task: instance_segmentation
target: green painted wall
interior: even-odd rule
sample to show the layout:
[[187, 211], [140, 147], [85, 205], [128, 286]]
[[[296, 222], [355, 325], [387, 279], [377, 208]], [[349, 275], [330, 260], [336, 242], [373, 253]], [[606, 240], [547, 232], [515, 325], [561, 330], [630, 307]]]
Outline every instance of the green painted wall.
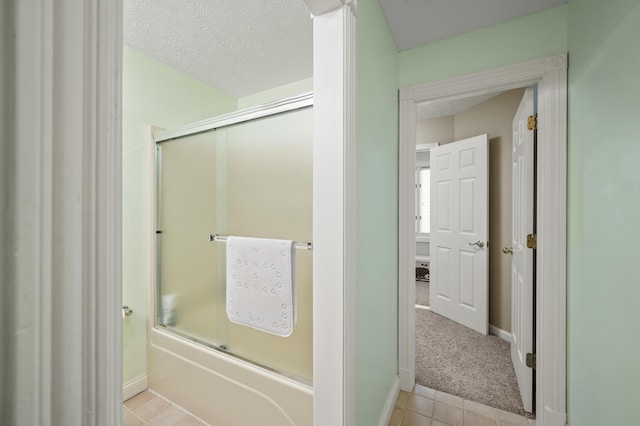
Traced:
[[640, 41], [640, 2], [636, 0], [572, 0], [569, 5], [569, 120], [568, 315], [568, 404], [569, 424], [577, 426], [618, 425], [640, 425], [639, 397], [640, 369], [640, 280], [638, 276], [640, 229], [640, 141], [637, 125], [640, 108], [640, 54], [637, 46]]
[[565, 52], [567, 51], [567, 4], [547, 10], [428, 44], [404, 51], [399, 54], [399, 86], [405, 87], [480, 71]]
[[123, 303], [129, 305], [135, 313], [123, 321], [123, 384], [146, 373], [146, 304], [149, 281], [148, 260], [150, 255], [148, 240], [150, 233], [148, 217], [150, 205], [149, 177], [151, 172], [149, 125], [170, 128], [236, 110], [236, 99], [143, 54], [125, 46], [123, 62], [123, 217]]
[[398, 175], [398, 151], [397, 50], [377, 0], [358, 1], [357, 34], [357, 249], [356, 380], [356, 425], [368, 426], [377, 425], [385, 403], [397, 375], [397, 301]]

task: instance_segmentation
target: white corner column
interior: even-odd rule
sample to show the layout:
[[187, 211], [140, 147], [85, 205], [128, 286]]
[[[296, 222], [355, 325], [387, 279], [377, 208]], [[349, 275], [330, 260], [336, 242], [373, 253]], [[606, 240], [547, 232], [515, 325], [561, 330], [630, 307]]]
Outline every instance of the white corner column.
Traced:
[[[399, 353], [399, 365], [400, 389], [406, 392], [411, 392], [415, 384], [415, 311], [412, 307], [415, 302], [415, 259], [416, 255], [415, 224], [414, 220], [399, 220], [399, 296], [399, 303], [404, 304], [406, 309], [399, 309], [399, 327], [398, 331]], [[401, 90], [399, 106], [400, 110], [399, 119], [399, 218], [413, 218], [415, 213], [415, 179], [416, 157], [415, 150], [416, 142], [416, 126], [417, 108], [415, 102], [407, 95], [406, 91]]]
[[355, 4], [331, 6], [335, 1], [306, 1], [313, 13], [320, 11], [314, 18], [314, 186], [313, 190], [314, 288], [314, 425], [346, 426], [355, 424], [355, 251], [356, 162], [355, 151]]
[[120, 138], [122, 1], [18, 1], [13, 2], [15, 34], [15, 136], [12, 147], [14, 169], [10, 181], [12, 195], [10, 212], [13, 223], [10, 292], [12, 297], [10, 359], [12, 371], [11, 400], [8, 405], [9, 423], [24, 425], [121, 425], [121, 219], [121, 145]]

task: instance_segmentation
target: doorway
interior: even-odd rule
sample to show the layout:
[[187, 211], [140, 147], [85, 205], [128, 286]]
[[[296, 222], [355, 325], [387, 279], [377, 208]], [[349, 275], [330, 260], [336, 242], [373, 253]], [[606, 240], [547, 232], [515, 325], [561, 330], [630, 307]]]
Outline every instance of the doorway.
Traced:
[[415, 384], [415, 249], [413, 214], [414, 206], [413, 182], [414, 178], [417, 105], [421, 103], [457, 99], [538, 84], [539, 90], [539, 109], [540, 123], [538, 135], [539, 173], [537, 179], [539, 191], [537, 198], [538, 230], [538, 262], [536, 270], [538, 280], [536, 316], [538, 363], [535, 373], [537, 385], [536, 394], [536, 413], [542, 424], [562, 424], [566, 412], [565, 387], [565, 367], [566, 329], [565, 309], [566, 281], [565, 274], [566, 266], [565, 239], [566, 218], [566, 55], [560, 55], [442, 81], [401, 89], [400, 96], [400, 184], [399, 298], [400, 302], [399, 319], [399, 365], [401, 388], [409, 392]]
[[[416, 234], [416, 265], [425, 253], [429, 255], [429, 281], [416, 274], [416, 305], [429, 304], [429, 309], [416, 306], [416, 383], [470, 400], [521, 415], [531, 412], [531, 391], [528, 398], [521, 397], [510, 355], [511, 337], [514, 323], [511, 310], [522, 305], [512, 305], [512, 256], [503, 253], [502, 248], [512, 245], [512, 199], [520, 202], [522, 198], [512, 196], [512, 138], [514, 131], [514, 117], [526, 90], [520, 88], [483, 96], [418, 106], [416, 141], [418, 148], [428, 144], [440, 144], [429, 155], [433, 183], [429, 187], [433, 189], [432, 211], [429, 215], [423, 207], [424, 202], [417, 193], [420, 214], [415, 221], [431, 216], [433, 222], [429, 228], [428, 242], [420, 241], [426, 236]], [[422, 168], [421, 153], [416, 152], [416, 170]], [[420, 181], [420, 192], [427, 192]], [[425, 297], [428, 288], [432, 295]]]

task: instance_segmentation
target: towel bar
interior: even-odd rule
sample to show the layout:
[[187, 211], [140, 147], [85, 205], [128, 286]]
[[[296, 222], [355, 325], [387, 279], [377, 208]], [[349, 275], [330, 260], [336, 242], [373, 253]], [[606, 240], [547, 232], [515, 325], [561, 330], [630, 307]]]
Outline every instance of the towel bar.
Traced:
[[[296, 249], [307, 250], [312, 250], [314, 245], [310, 242], [294, 242], [293, 244]], [[210, 242], [226, 242], [227, 238], [227, 236], [222, 236], [218, 234], [209, 234], [208, 238]]]

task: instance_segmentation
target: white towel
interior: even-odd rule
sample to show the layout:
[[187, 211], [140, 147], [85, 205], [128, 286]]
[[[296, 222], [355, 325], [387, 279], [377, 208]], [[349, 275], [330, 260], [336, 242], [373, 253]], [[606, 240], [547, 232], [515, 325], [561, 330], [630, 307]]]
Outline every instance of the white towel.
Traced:
[[292, 241], [256, 238], [234, 237], [229, 236], [226, 242], [226, 311], [230, 321], [270, 333], [286, 337], [292, 333], [296, 320], [296, 311], [294, 273], [294, 254]]

